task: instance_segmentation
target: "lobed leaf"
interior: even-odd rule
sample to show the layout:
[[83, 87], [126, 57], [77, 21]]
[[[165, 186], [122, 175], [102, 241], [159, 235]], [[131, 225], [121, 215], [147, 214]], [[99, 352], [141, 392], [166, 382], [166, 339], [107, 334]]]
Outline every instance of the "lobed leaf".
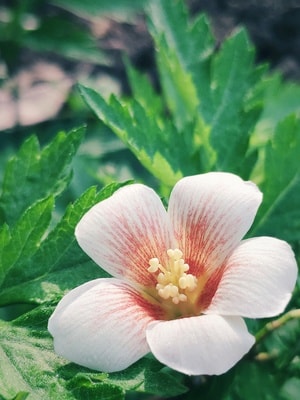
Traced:
[[11, 225], [17, 221], [27, 208], [37, 201], [47, 197], [50, 195], [57, 196], [66, 188], [70, 181], [71, 177], [71, 162], [83, 138], [84, 128], [71, 131], [68, 135], [62, 132], [58, 134], [52, 142], [42, 150], [40, 150], [37, 138], [33, 136], [26, 140], [16, 155], [8, 162], [4, 176], [0, 201], [0, 215], [4, 221]]
[[1, 357], [0, 370], [0, 397], [11, 398], [16, 395], [20, 390], [29, 394], [30, 399], [60, 400], [95, 398], [121, 400], [125, 398], [125, 392], [134, 390], [166, 396], [184, 393], [187, 389], [179, 380], [174, 378], [170, 373], [163, 370], [161, 364], [154, 360], [145, 359], [138, 362], [124, 372], [109, 374], [95, 372], [68, 362], [55, 355], [52, 346], [52, 339], [46, 329], [48, 319], [54, 308], [49, 306], [41, 306], [12, 322], [0, 322], [0, 353]]
[[81, 95], [100, 120], [112, 130], [129, 148], [143, 165], [166, 186], [173, 186], [182, 176], [215, 170], [223, 170], [236, 173], [247, 179], [250, 175], [257, 160], [258, 150], [249, 146], [250, 138], [262, 109], [264, 94], [268, 81], [263, 79], [266, 68], [254, 67], [254, 51], [244, 30], [236, 32], [224, 42], [219, 50], [215, 50], [215, 43], [209, 24], [204, 16], [200, 16], [193, 20], [188, 19], [187, 9], [182, 1], [169, 2], [162, 0], [157, 0], [148, 3], [147, 12], [150, 31], [155, 42], [159, 76], [163, 95], [162, 99], [153, 90], [149, 82], [132, 68], [127, 61], [127, 70], [134, 97], [133, 99], [121, 100], [113, 96], [106, 102], [100, 94], [89, 88], [80, 86]]
[[175, 148], [176, 154], [180, 153], [182, 158], [183, 155], [182, 150], [183, 138], [176, 134], [175, 129], [170, 125], [162, 127], [156, 119], [151, 117], [141, 104], [134, 100], [129, 104], [119, 101], [113, 95], [107, 103], [100, 94], [90, 88], [80, 85], [79, 89], [82, 96], [86, 102], [96, 114], [120, 139], [126, 143], [129, 148], [135, 155], [142, 164], [164, 183], [168, 186], [172, 186], [182, 175], [180, 167], [180, 158], [174, 157], [174, 153], [170, 149], [169, 143], [171, 136], [175, 141], [174, 135], [178, 141], [178, 145]]
[[[43, 233], [43, 225], [40, 220], [38, 210], [34, 209], [36, 220], [31, 219], [31, 225], [32, 232], [27, 231], [26, 244], [22, 248], [22, 232], [26, 233], [24, 218], [16, 226], [12, 233], [10, 241], [4, 251], [8, 254], [14, 255], [12, 266], [7, 270], [7, 274], [2, 286], [0, 294], [0, 304], [5, 305], [17, 302], [42, 303], [60, 298], [67, 291], [87, 281], [108, 275], [94, 264], [78, 246], [74, 234], [75, 227], [81, 218], [93, 205], [109, 196], [123, 184], [111, 184], [98, 193], [95, 187], [89, 189], [73, 204], [69, 205], [63, 218], [41, 243], [37, 246], [37, 242]], [[35, 238], [36, 230], [41, 234]], [[21, 247], [22, 253], [18, 251], [18, 246]]]
[[31, 265], [31, 258], [38, 248], [41, 242], [43, 236], [50, 222], [53, 208], [53, 198], [51, 197], [37, 202], [32, 206], [28, 208], [9, 234], [5, 224], [1, 234], [6, 237], [4, 238], [5, 243], [0, 249], [0, 258], [1, 262], [0, 267], [0, 288], [3, 283], [9, 274], [11, 274], [11, 278], [14, 282], [18, 282], [19, 278], [18, 271], [16, 271], [16, 267], [19, 263]]
[[195, 124], [194, 132], [196, 140], [200, 144], [199, 153], [204, 171], [215, 169], [235, 172], [247, 178], [256, 162], [256, 157], [254, 152], [247, 154], [249, 146], [249, 139], [262, 109], [263, 89], [268, 84], [262, 79], [265, 68], [254, 68], [254, 51], [244, 30], [238, 31], [223, 43], [219, 51], [214, 50], [214, 40], [208, 23], [204, 15], [193, 21], [189, 21], [184, 3], [180, 1], [168, 2], [159, 0], [150, 3], [149, 9], [150, 29], [155, 41], [157, 49], [157, 59], [164, 96], [173, 118], [175, 124], [181, 131], [187, 129], [187, 124], [194, 120]]

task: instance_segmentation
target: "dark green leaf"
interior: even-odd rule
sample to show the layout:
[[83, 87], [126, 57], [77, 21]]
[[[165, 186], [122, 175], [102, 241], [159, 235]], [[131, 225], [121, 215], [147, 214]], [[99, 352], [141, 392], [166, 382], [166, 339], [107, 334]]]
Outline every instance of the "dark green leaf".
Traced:
[[[98, 193], [95, 188], [91, 188], [84, 193], [76, 202], [68, 207], [63, 218], [40, 245], [37, 249], [36, 245], [36, 241], [33, 233], [27, 240], [27, 246], [24, 251], [22, 247], [23, 254], [27, 247], [31, 257], [21, 257], [15, 250], [19, 242], [18, 236], [20, 235], [18, 223], [7, 248], [7, 252], [12, 252], [16, 259], [5, 280], [0, 295], [0, 305], [8, 304], [16, 302], [31, 302], [40, 303], [60, 298], [67, 291], [87, 281], [108, 275], [93, 263], [83, 251], [78, 247], [74, 234], [74, 229], [84, 213], [88, 211], [93, 205], [109, 196], [118, 188], [123, 184], [111, 184]], [[40, 230], [42, 226], [37, 219], [37, 225], [35, 229]]]
[[83, 2], [80, 0], [51, 0], [52, 3], [72, 12], [77, 15], [92, 17], [98, 16], [105, 13], [112, 12], [121, 12], [127, 10], [137, 10], [143, 7], [147, 0], [114, 0], [113, 2], [110, 0], [104, 0], [98, 1], [90, 0], [86, 0]]
[[235, 368], [235, 377], [231, 389], [229, 399], [240, 400], [280, 400], [279, 391], [279, 383], [269, 369], [268, 366], [252, 362], [245, 361], [238, 364], [238, 368]]
[[78, 21], [74, 22], [65, 18], [58, 16], [49, 16], [43, 20], [38, 29], [27, 33], [23, 40], [24, 45], [29, 47], [35, 50], [44, 52], [47, 51], [56, 53], [68, 58], [74, 59], [80, 61], [84, 59], [85, 61], [100, 64], [108, 64], [108, 57], [104, 55], [98, 47], [96, 40], [87, 30], [83, 25], [79, 27]]
[[273, 235], [288, 240], [299, 240], [300, 236], [300, 165], [299, 161], [300, 147], [300, 122], [295, 115], [291, 115], [278, 124], [274, 137], [269, 143], [266, 149], [264, 172], [264, 180], [261, 186], [262, 191], [264, 195], [263, 203], [259, 210], [251, 235]]
[[5, 172], [0, 200], [0, 213], [8, 224], [12, 224], [16, 222], [27, 208], [37, 201], [51, 195], [57, 196], [64, 190], [69, 183], [71, 176], [71, 165], [72, 159], [80, 144], [85, 130], [83, 128], [71, 131], [67, 136], [65, 133], [59, 133], [53, 141], [41, 151], [37, 138], [33, 136], [27, 139], [17, 154], [8, 163]]
[[16, 224], [10, 234], [10, 240], [8, 240], [8, 234], [5, 226], [1, 233], [5, 236], [5, 245], [0, 250], [0, 258], [1, 262], [0, 267], [0, 287], [3, 283], [5, 288], [5, 280], [8, 274], [11, 273], [11, 278], [15, 283], [19, 281], [19, 275], [16, 270], [16, 265], [21, 263], [30, 266], [31, 264], [31, 258], [39, 247], [43, 236], [50, 222], [53, 208], [53, 198], [50, 197], [36, 203], [32, 206], [28, 208], [24, 214]]
[[175, 373], [163, 367], [160, 363], [153, 359], [149, 358], [144, 358], [122, 372], [110, 374], [105, 381], [118, 385], [127, 391], [133, 391], [150, 393], [158, 395], [158, 396], [171, 397], [187, 392], [187, 388], [183, 383], [183, 377], [181, 374]]
[[287, 367], [292, 360], [296, 357], [300, 355], [300, 345], [299, 341], [300, 329], [300, 319], [295, 319], [287, 322], [287, 323], [275, 330], [269, 335], [265, 338], [262, 344], [262, 349], [268, 353], [270, 357], [274, 359], [274, 362], [279, 369], [283, 369]]
[[212, 74], [211, 81], [213, 109], [213, 115], [209, 123], [211, 127], [211, 143], [214, 149], [217, 153], [217, 169], [237, 171], [239, 164], [243, 159], [248, 147], [249, 136], [259, 116], [255, 110], [245, 110], [245, 99], [253, 84], [253, 76], [255, 73], [253, 62], [254, 62], [254, 53], [253, 49], [250, 45], [245, 31], [241, 30], [226, 41], [214, 58], [212, 62]]

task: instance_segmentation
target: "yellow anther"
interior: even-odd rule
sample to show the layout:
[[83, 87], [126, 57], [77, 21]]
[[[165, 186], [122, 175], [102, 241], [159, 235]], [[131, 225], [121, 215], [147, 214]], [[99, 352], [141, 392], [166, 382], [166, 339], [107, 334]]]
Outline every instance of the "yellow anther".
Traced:
[[164, 299], [171, 299], [174, 304], [181, 302], [187, 301], [187, 295], [181, 292], [186, 290], [190, 292], [196, 288], [197, 284], [197, 279], [194, 275], [185, 273], [189, 270], [189, 265], [184, 262], [182, 250], [177, 249], [168, 249], [167, 253], [169, 260], [166, 266], [161, 265], [158, 258], [154, 258], [150, 259], [149, 264], [148, 271], [152, 273], [158, 272], [156, 289], [160, 297]]

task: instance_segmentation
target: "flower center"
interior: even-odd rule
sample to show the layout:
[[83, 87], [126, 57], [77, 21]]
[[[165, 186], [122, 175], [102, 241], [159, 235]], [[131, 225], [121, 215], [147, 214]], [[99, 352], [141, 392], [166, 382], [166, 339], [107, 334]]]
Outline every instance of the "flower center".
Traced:
[[197, 286], [197, 279], [194, 275], [186, 273], [189, 269], [189, 265], [184, 262], [182, 250], [177, 249], [167, 249], [168, 261], [167, 266], [162, 266], [158, 258], [153, 258], [149, 260], [149, 264], [148, 271], [151, 273], [157, 274], [157, 280], [156, 289], [160, 297], [164, 299], [171, 299], [174, 304], [187, 301], [187, 293], [193, 291]]

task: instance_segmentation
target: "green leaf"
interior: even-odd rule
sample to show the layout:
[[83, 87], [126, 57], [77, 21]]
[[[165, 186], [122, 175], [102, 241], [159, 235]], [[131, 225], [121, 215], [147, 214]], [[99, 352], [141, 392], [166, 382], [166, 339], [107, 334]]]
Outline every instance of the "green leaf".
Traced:
[[283, 370], [288, 367], [291, 362], [295, 357], [299, 357], [300, 353], [300, 345], [299, 341], [300, 329], [300, 319], [294, 319], [289, 321], [280, 327], [275, 330], [264, 339], [262, 346], [263, 351], [266, 351], [272, 359], [277, 368]]
[[117, 12], [129, 10], [137, 10], [143, 7], [147, 0], [114, 0], [113, 2], [110, 0], [104, 0], [98, 1], [90, 0], [86, 0], [83, 2], [80, 0], [51, 0], [50, 2], [74, 13], [74, 14], [86, 17], [91, 17], [100, 16], [105, 13], [112, 12]]
[[[176, 127], [181, 131], [189, 129], [191, 121], [196, 125], [192, 131], [195, 136], [194, 148], [198, 142], [200, 161], [197, 169], [199, 173], [199, 165], [203, 172], [215, 169], [235, 172], [246, 178], [250, 175], [257, 158], [257, 153], [252, 150], [248, 152], [250, 136], [261, 112], [264, 89], [267, 84], [262, 78], [265, 68], [254, 68], [254, 51], [244, 30], [236, 32], [224, 42], [219, 51], [215, 52], [214, 41], [210, 28], [205, 16], [199, 16], [193, 21], [189, 21], [186, 8], [183, 1], [168, 2], [163, 0], [158, 0], [150, 3], [148, 10], [150, 21], [150, 30], [156, 44], [157, 52], [157, 59], [164, 96]], [[194, 158], [185, 160], [190, 163], [196, 162]]]
[[233, 383], [231, 387], [231, 395], [228, 400], [230, 399], [239, 400], [281, 400], [278, 394], [279, 388], [279, 383], [275, 376], [271, 373], [267, 365], [264, 365], [247, 361], [242, 361], [235, 369], [235, 375]]
[[38, 248], [41, 242], [43, 236], [50, 222], [53, 208], [53, 198], [51, 197], [36, 203], [33, 206], [29, 207], [14, 227], [9, 236], [6, 227], [1, 233], [5, 232], [5, 245], [0, 248], [0, 258], [1, 262], [0, 267], [0, 287], [10, 272], [14, 281], [18, 281], [19, 277], [14, 268], [19, 263], [25, 264], [23, 263], [31, 264], [31, 258]]
[[196, 112], [200, 104], [200, 99], [205, 98], [205, 108], [210, 101], [209, 76], [207, 61], [210, 57], [214, 48], [214, 40], [208, 23], [204, 15], [197, 18], [192, 23], [188, 19], [187, 10], [183, 2], [177, 0], [172, 2], [162, 1], [158, 1], [150, 2], [148, 7], [149, 25], [150, 31], [155, 41], [157, 52], [157, 61], [164, 95], [178, 129], [183, 129], [186, 123], [201, 117], [201, 114], [197, 115]]
[[258, 77], [254, 67], [254, 50], [250, 45], [246, 34], [244, 30], [240, 30], [227, 40], [223, 44], [220, 51], [215, 56], [212, 63], [212, 76], [211, 80], [213, 109], [213, 115], [209, 123], [211, 127], [211, 143], [214, 149], [217, 153], [217, 169], [226, 170], [237, 171], [240, 163], [242, 162], [248, 147], [249, 135], [254, 127], [259, 115], [260, 109], [252, 108], [246, 110], [246, 99], [248, 94]]
[[300, 106], [299, 102], [300, 94], [300, 85], [288, 81], [284, 81], [280, 74], [273, 74], [268, 77], [269, 81], [268, 87], [264, 94], [264, 109], [256, 126], [254, 139], [259, 145], [263, 145], [272, 138], [275, 129], [278, 123], [292, 113], [297, 113], [298, 117], [300, 114]]
[[180, 63], [187, 72], [192, 67], [199, 66], [213, 51], [215, 42], [209, 25], [205, 16], [200, 14], [193, 22], [189, 21], [187, 9], [184, 3], [180, 0], [175, 0], [171, 2], [160, 0], [149, 2], [147, 9], [147, 14], [150, 19], [150, 30], [152, 35], [157, 39], [163, 35], [165, 37], [166, 43], [170, 48], [174, 49], [179, 59]]
[[1, 356], [0, 371], [0, 394], [7, 399], [16, 396], [17, 392], [22, 391], [30, 393], [30, 399], [50, 398], [44, 391], [49, 387], [49, 391], [56, 386], [58, 390], [58, 398], [64, 399], [69, 398], [61, 394], [59, 389], [60, 385], [55, 376], [55, 367], [59, 362], [53, 352], [51, 347], [51, 343], [44, 327], [49, 315], [45, 310], [40, 310], [39, 314], [40, 322], [36, 325], [37, 321], [27, 317], [31, 327], [25, 325], [20, 327], [17, 323], [12, 323], [0, 322], [0, 352]]
[[160, 95], [154, 91], [153, 86], [146, 76], [143, 75], [131, 66], [130, 62], [125, 58], [126, 69], [133, 97], [138, 101], [148, 114], [149, 118], [154, 118], [161, 117], [163, 112], [163, 103]]
[[[92, 262], [86, 254], [79, 248], [74, 235], [75, 227], [83, 215], [96, 203], [108, 197], [123, 184], [111, 184], [98, 193], [95, 187], [89, 189], [73, 204], [68, 207], [64, 216], [58, 224], [38, 246], [36, 244], [43, 232], [41, 221], [36, 214], [36, 225], [31, 229], [36, 229], [41, 235], [36, 239], [33, 233], [29, 234], [24, 249], [22, 247], [22, 233], [26, 234], [25, 224], [22, 219], [12, 233], [10, 242], [6, 248], [6, 253], [15, 255], [14, 263], [8, 272], [0, 293], [0, 304], [5, 305], [16, 302], [41, 303], [58, 299], [67, 291], [87, 281], [108, 275]], [[22, 253], [15, 251], [21, 246]]]
[[280, 392], [282, 400], [297, 400], [299, 399], [300, 387], [300, 379], [295, 377], [291, 377], [293, 378], [287, 380], [284, 384]]
[[[10, 399], [9, 400], [26, 400], [29, 394], [28, 392], [19, 392], [17, 395]], [[0, 400], [7, 400], [9, 399], [6, 399], [0, 395]]]
[[98, 48], [96, 40], [89, 32], [82, 29], [83, 27], [78, 26], [78, 21], [74, 22], [63, 17], [59, 16], [47, 16], [47, 18], [43, 19], [40, 26], [35, 31], [29, 31], [22, 41], [24, 45], [36, 51], [49, 52], [53, 52], [61, 55], [65, 57], [81, 61], [83, 58], [86, 62], [90, 62], [100, 64], [108, 64], [108, 57]]
[[160, 73], [161, 82], [163, 86], [164, 96], [169, 109], [171, 111], [175, 124], [179, 131], [185, 129], [186, 125], [194, 121], [196, 117], [196, 113], [199, 103], [197, 95], [197, 91], [191, 75], [183, 69], [178, 59], [178, 55], [161, 40], [158, 46], [160, 50], [158, 54], [158, 66]]
[[264, 180], [260, 186], [264, 195], [263, 203], [259, 210], [256, 220], [256, 222], [251, 231], [251, 235], [272, 235], [290, 241], [299, 240], [300, 236], [300, 166], [299, 162], [300, 146], [300, 120], [294, 115], [290, 115], [278, 124], [273, 139], [267, 144], [264, 167]]
[[[69, 368], [68, 362], [55, 355], [53, 351], [52, 339], [46, 329], [48, 319], [53, 309], [48, 307], [42, 307], [31, 312], [21, 317], [17, 320], [11, 323], [0, 321], [0, 355], [1, 359], [0, 368], [0, 395], [4, 397], [11, 397], [21, 390], [28, 393], [30, 399], [35, 400], [45, 399], [54, 400], [58, 399], [63, 400], [70, 400], [75, 398], [84, 400], [93, 395], [100, 398], [119, 400], [124, 399], [124, 392], [122, 389], [112, 385], [102, 384], [96, 385], [78, 384], [70, 383], [70, 375], [65, 372], [73, 369], [71, 364]], [[100, 397], [103, 394], [108, 397]]]
[[[122, 103], [113, 96], [106, 102], [100, 94], [89, 88], [80, 85], [79, 88], [81, 94], [86, 102], [96, 114], [120, 139], [124, 141], [142, 164], [167, 186], [172, 186], [176, 181], [182, 177], [181, 165], [185, 160], [185, 154], [182, 150], [187, 146], [184, 142], [184, 137], [179, 134], [171, 124], [162, 127], [156, 119], [150, 118], [145, 109], [136, 100], [132, 100], [130, 104]], [[169, 143], [172, 140], [176, 141], [176, 146], [170, 149]]]
[[67, 136], [65, 133], [59, 133], [53, 141], [41, 151], [37, 138], [33, 136], [26, 140], [17, 154], [8, 163], [5, 172], [0, 200], [0, 215], [8, 224], [12, 224], [16, 222], [27, 208], [35, 202], [51, 195], [57, 196], [66, 188], [69, 183], [71, 176], [71, 162], [83, 138], [84, 128], [71, 131]]
[[47, 322], [54, 308], [48, 306], [44, 306], [36, 309], [12, 322], [0, 322], [0, 396], [11, 398], [20, 390], [29, 393], [29, 398], [33, 400], [47, 399], [54, 400], [82, 399], [93, 398], [116, 400], [124, 399], [125, 392], [130, 391], [146, 392], [162, 396], [172, 396], [184, 393], [187, 389], [181, 382], [183, 377], [179, 374], [174, 376], [172, 372], [165, 370], [160, 363], [152, 359], [145, 359], [141, 360], [126, 370], [118, 373], [109, 374], [95, 372], [68, 362], [57, 356], [53, 351], [52, 339], [46, 329]]
[[104, 385], [108, 387], [113, 387], [121, 389], [123, 393], [131, 391], [142, 393], [148, 393], [155, 394], [159, 396], [164, 396], [171, 397], [187, 392], [187, 387], [182, 382], [184, 378], [181, 374], [172, 371], [163, 366], [157, 361], [151, 358], [145, 357], [123, 371], [109, 374], [105, 373], [95, 373], [91, 372], [87, 374], [85, 369], [80, 369], [77, 365], [67, 371], [62, 373], [62, 377], [69, 379], [68, 386], [73, 387], [81, 386], [88, 387], [93, 386], [99, 389]]

